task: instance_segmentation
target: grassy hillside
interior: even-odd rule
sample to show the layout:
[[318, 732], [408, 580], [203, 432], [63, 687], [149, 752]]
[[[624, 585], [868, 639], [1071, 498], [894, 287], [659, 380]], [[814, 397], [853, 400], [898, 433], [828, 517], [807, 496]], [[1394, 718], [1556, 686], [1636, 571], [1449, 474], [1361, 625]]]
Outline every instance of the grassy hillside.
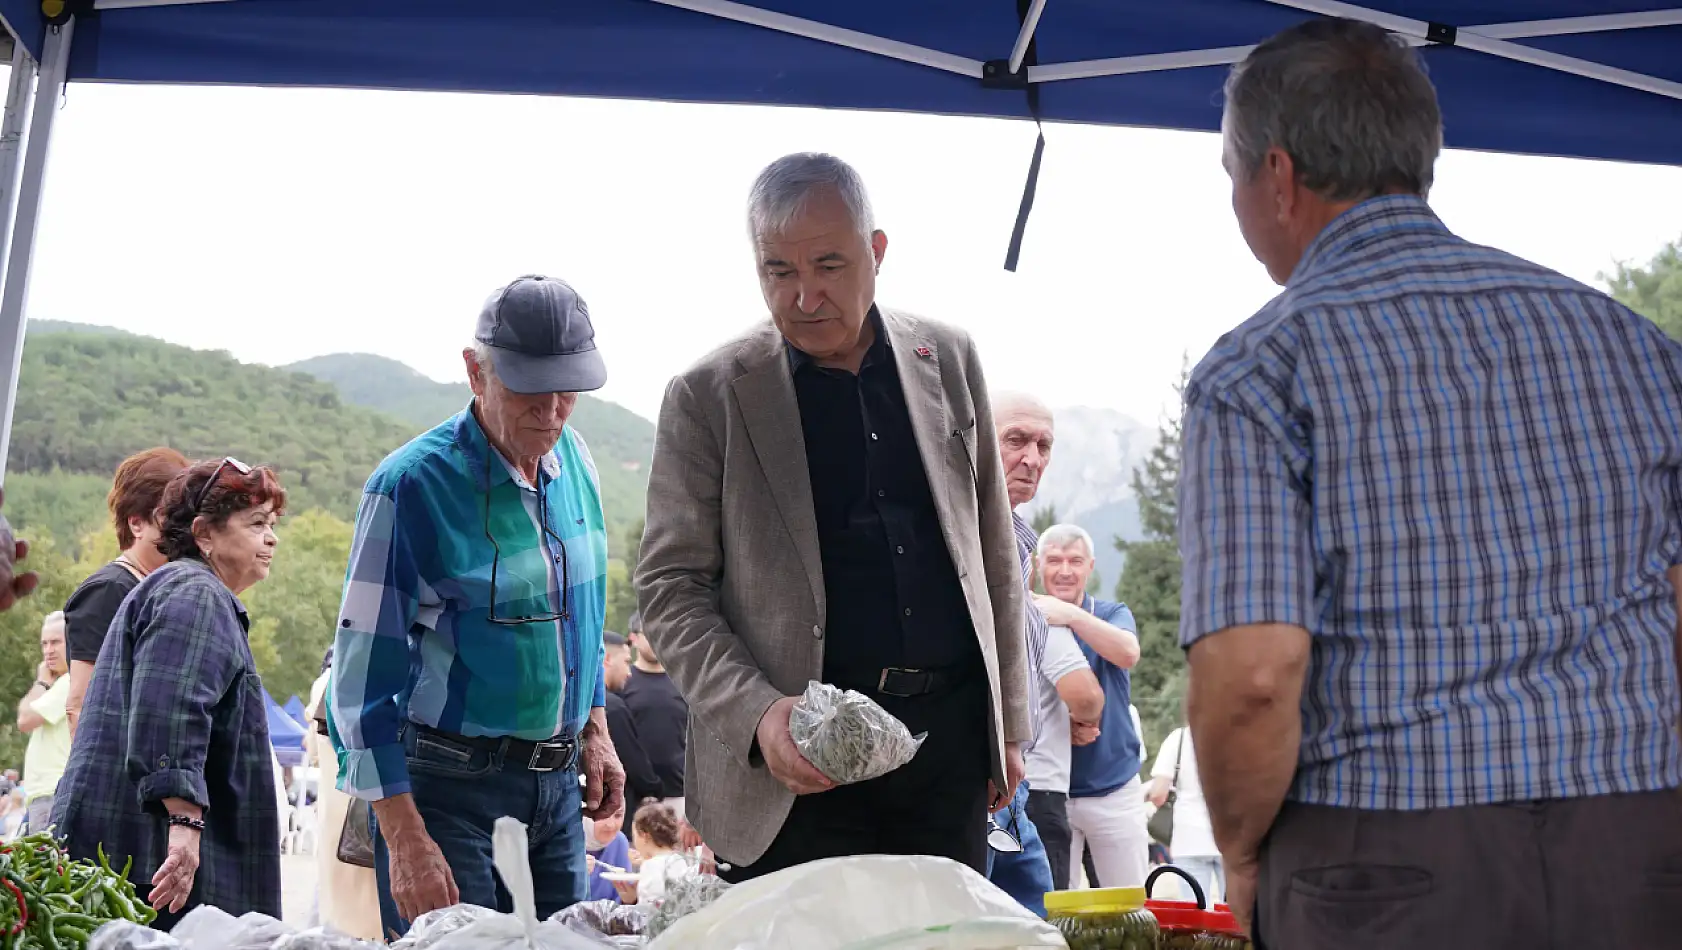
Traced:
[[[379, 410], [407, 421], [418, 433], [459, 411], [472, 396], [466, 383], [443, 383], [430, 379], [398, 361], [371, 354], [334, 354], [305, 360], [283, 367], [336, 385], [343, 398], [353, 404]], [[601, 477], [606, 519], [614, 554], [621, 555], [621, 542], [628, 527], [643, 517], [648, 467], [652, 455], [654, 428], [651, 422], [616, 404], [581, 394], [570, 422], [588, 443]]]

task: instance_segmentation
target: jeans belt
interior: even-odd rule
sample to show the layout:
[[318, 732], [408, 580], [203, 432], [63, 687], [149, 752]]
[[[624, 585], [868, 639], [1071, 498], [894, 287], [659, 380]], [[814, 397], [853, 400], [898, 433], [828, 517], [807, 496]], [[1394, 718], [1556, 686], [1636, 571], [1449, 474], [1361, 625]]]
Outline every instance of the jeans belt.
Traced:
[[471, 737], [447, 732], [418, 724], [412, 724], [418, 733], [450, 743], [499, 756], [505, 766], [511, 764], [533, 772], [545, 773], [570, 769], [578, 763], [580, 744], [575, 736], [559, 736], [546, 740], [537, 741], [506, 737]]

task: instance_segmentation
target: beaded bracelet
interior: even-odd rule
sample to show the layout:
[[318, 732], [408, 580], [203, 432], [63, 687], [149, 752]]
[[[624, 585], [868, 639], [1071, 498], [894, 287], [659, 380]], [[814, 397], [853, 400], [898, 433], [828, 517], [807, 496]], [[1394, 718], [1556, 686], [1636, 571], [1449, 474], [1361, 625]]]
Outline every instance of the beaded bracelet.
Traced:
[[205, 829], [205, 824], [203, 820], [198, 818], [194, 818], [184, 815], [170, 814], [167, 818], [167, 825], [174, 826], [186, 827], [202, 833]]

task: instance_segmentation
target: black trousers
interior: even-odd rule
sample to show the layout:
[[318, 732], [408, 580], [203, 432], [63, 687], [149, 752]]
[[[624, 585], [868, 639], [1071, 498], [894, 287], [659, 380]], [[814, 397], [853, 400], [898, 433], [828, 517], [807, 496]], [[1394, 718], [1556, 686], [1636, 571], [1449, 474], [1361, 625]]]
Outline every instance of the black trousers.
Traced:
[[898, 770], [873, 780], [797, 798], [790, 814], [768, 851], [754, 863], [719, 872], [726, 881], [738, 883], [814, 860], [866, 854], [934, 855], [958, 861], [985, 875], [987, 870], [986, 822], [989, 801], [991, 706], [985, 677], [944, 692], [906, 698], [868, 694], [907, 725], [913, 734], [928, 733], [914, 761]]
[[1325, 950], [1359, 947], [1363, 950], [1484, 950], [1488, 948], [1653, 948], [1682, 946], [1682, 792], [1672, 791], [1411, 811], [1377, 811], [1285, 804], [1261, 848], [1256, 923], [1256, 950]]
[[1067, 816], [1067, 794], [1030, 789], [1026, 808], [1029, 819], [1036, 826], [1050, 863], [1053, 882], [1057, 890], [1069, 890], [1070, 852], [1072, 844], [1072, 833]]

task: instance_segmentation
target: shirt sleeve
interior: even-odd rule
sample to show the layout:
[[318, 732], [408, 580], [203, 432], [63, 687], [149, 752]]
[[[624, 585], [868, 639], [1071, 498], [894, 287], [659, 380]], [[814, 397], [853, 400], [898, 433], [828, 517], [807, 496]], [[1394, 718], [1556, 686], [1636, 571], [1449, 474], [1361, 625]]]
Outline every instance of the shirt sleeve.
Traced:
[[210, 805], [204, 774], [216, 707], [233, 688], [246, 688], [242, 680], [247, 671], [237, 649], [245, 636], [225, 598], [208, 579], [201, 582], [183, 581], [161, 592], [138, 619], [144, 624], [135, 639], [126, 739], [127, 771], [137, 784], [140, 806], [161, 815], [164, 798], [181, 798], [208, 809]]
[[1153, 778], [1172, 778], [1178, 761], [1181, 730], [1177, 728], [1169, 733], [1165, 738], [1162, 743], [1152, 768], [1151, 774]]
[[87, 581], [74, 592], [65, 605], [66, 641], [69, 658], [76, 661], [96, 663], [108, 629], [131, 587], [126, 587], [107, 578]]
[[31, 704], [32, 709], [49, 725], [57, 725], [65, 720], [67, 713], [67, 702], [70, 684], [68, 675], [62, 675], [46, 691]]
[[1071, 630], [1065, 626], [1053, 626], [1048, 629], [1042, 667], [1044, 677], [1047, 682], [1054, 685], [1064, 677], [1078, 670], [1089, 669], [1086, 658]]
[[1189, 400], [1184, 418], [1179, 503], [1179, 539], [1183, 558], [1180, 642], [1188, 648], [1205, 636], [1239, 625], [1271, 622], [1309, 627], [1315, 579], [1311, 547], [1311, 513], [1303, 477], [1305, 458], [1278, 438], [1280, 423], [1264, 424], [1251, 413], [1205, 393], [1203, 399]]
[[1131, 609], [1123, 603], [1109, 602], [1095, 603], [1094, 615], [1117, 628], [1128, 632], [1137, 633], [1137, 624]]
[[336, 636], [328, 695], [329, 731], [339, 760], [338, 787], [347, 794], [366, 800], [378, 800], [411, 791], [406, 759], [399, 736], [405, 714], [397, 700], [408, 686], [410, 671], [410, 633], [418, 614], [423, 581], [408, 543], [395, 496], [373, 491], [365, 494], [358, 512]]

